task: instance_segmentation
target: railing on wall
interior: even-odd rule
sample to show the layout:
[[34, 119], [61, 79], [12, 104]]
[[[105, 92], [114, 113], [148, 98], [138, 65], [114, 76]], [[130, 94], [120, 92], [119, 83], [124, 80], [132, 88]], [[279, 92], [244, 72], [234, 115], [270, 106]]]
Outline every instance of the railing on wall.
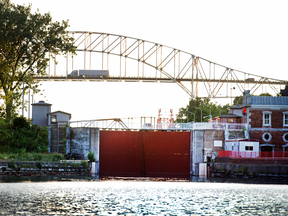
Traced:
[[266, 158], [264, 157], [271, 158], [280, 158], [287, 157], [288, 159], [288, 152], [282, 151], [284, 152], [261, 152], [243, 151], [219, 151], [219, 157], [225, 157], [242, 158], [258, 158], [256, 157], [262, 158]]
[[103, 121], [91, 120], [84, 120], [80, 121], [69, 121], [70, 127], [95, 127], [103, 129], [121, 129], [144, 130], [187, 130], [208, 129], [231, 130], [245, 130], [246, 128], [245, 129], [246, 124], [234, 123], [211, 123], [207, 122], [201, 123], [200, 122], [194, 123], [154, 123], [156, 124], [150, 123], [142, 123], [121, 121], [117, 120], [118, 121], [112, 120]]

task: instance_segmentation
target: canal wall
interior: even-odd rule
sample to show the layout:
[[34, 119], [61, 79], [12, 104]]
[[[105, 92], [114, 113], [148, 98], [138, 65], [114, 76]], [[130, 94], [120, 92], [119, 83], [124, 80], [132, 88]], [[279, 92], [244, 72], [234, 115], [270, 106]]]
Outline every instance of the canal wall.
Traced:
[[77, 154], [81, 156], [81, 159], [88, 160], [87, 156], [89, 152], [90, 151], [94, 152], [95, 160], [96, 158], [95, 167], [95, 172], [99, 174], [99, 168], [100, 138], [100, 132], [99, 128], [85, 128], [81, 127], [77, 128], [69, 128], [71, 127], [67, 128], [67, 134], [69, 134], [69, 139], [67, 139], [66, 144], [66, 153], [68, 153]]
[[232, 177], [257, 178], [261, 178], [266, 177], [271, 178], [275, 178], [279, 179], [280, 178], [287, 179], [288, 177], [288, 165], [284, 165], [258, 164], [244, 164], [222, 163], [211, 163], [210, 166], [210, 173], [209, 173], [211, 177]]
[[214, 159], [218, 156], [218, 152], [224, 150], [225, 136], [224, 130], [202, 129], [191, 130], [191, 138], [190, 149], [191, 153], [190, 154], [191, 158], [190, 159], [191, 163], [190, 170], [190, 175], [197, 176], [199, 175], [199, 164], [209, 162], [213, 159]]
[[0, 161], [0, 176], [19, 176], [48, 175], [62, 175], [83, 174], [90, 173], [91, 171], [92, 164], [87, 162], [86, 160], [82, 161], [73, 160], [73, 161], [52, 162], [22, 161], [8, 161], [4, 160], [6, 161]]

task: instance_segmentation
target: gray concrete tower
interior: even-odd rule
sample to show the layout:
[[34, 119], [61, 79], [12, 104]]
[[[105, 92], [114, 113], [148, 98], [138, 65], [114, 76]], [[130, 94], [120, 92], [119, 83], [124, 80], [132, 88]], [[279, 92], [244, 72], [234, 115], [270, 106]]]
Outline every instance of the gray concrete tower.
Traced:
[[47, 114], [50, 113], [51, 113], [51, 108], [52, 104], [45, 103], [44, 101], [40, 101], [37, 103], [32, 104], [32, 124], [36, 124], [40, 126], [47, 126], [48, 124], [48, 118]]

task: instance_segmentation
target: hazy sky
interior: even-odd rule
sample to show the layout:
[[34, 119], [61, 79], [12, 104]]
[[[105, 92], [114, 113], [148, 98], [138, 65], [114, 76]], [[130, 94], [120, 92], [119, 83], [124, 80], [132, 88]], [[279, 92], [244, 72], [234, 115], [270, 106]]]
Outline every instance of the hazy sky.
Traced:
[[[10, 0], [16, 4], [31, 3], [35, 11], [38, 7], [41, 13], [50, 12], [54, 21], [69, 20], [70, 26], [68, 30], [86, 31], [112, 33], [143, 39], [176, 48], [238, 70], [269, 77], [287, 80], [288, 76], [288, 30], [287, 26], [288, 16], [287, 10], [288, 1], [276, 0], [272, 1], [258, 0], [249, 1], [215, 0], [181, 0], [175, 1], [149, 0], [141, 1], [133, 0], [129, 1], [125, 0], [100, 1], [94, 0], [69, 1], [59, 0], [42, 1], [36, 0]], [[175, 115], [179, 108], [187, 105], [189, 99], [187, 94], [175, 84], [153, 84], [147, 85], [140, 83], [127, 84], [119, 83], [56, 83], [50, 82], [43, 84], [45, 100], [53, 104], [52, 111], [60, 110], [71, 113], [73, 120], [118, 117], [157, 116], [158, 108], [173, 108]], [[40, 95], [35, 97], [36, 100], [41, 99]]]

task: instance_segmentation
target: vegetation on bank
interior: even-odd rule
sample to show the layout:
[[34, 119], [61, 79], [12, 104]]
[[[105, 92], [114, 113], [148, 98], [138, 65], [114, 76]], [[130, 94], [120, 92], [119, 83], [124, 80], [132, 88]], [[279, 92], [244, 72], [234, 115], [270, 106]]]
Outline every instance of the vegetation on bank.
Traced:
[[7, 153], [13, 155], [17, 155], [20, 157], [27, 157], [27, 153], [47, 153], [48, 151], [47, 147], [48, 143], [48, 135], [46, 127], [42, 127], [35, 125], [30, 126], [30, 124], [26, 118], [22, 117], [14, 117], [11, 124], [0, 117], [0, 153]]
[[64, 160], [64, 156], [61, 154], [56, 154], [38, 153], [29, 153], [23, 154], [19, 153], [15, 154], [4, 153], [0, 153], [0, 161], [6, 161], [4, 160], [11, 161], [31, 161], [50, 162], [59, 162], [60, 160]]

